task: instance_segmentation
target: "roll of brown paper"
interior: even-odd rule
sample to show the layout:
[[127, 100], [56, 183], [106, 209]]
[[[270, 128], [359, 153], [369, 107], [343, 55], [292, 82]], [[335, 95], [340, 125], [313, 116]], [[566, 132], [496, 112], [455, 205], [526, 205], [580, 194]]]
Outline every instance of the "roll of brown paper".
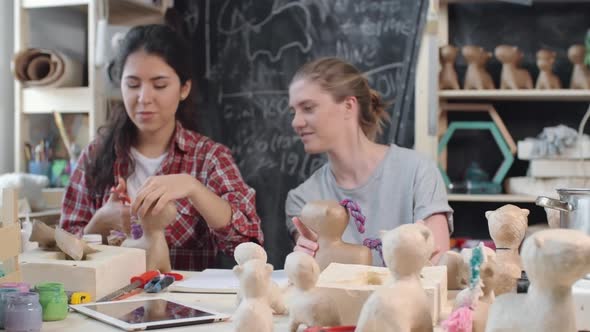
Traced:
[[13, 73], [16, 79], [29, 86], [61, 87], [82, 86], [82, 64], [57, 51], [45, 49], [31, 48], [22, 51], [16, 54], [13, 59]]

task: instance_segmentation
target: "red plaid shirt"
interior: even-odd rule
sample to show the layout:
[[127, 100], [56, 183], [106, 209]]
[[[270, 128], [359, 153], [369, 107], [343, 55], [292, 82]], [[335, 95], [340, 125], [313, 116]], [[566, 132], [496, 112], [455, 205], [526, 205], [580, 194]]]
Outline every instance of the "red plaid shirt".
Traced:
[[[233, 258], [233, 250], [239, 243], [251, 241], [263, 242], [263, 235], [255, 203], [255, 191], [244, 182], [228, 148], [202, 135], [185, 129], [177, 122], [173, 141], [166, 157], [155, 175], [187, 173], [192, 175], [218, 196], [229, 202], [233, 213], [230, 224], [220, 229], [211, 229], [187, 198], [176, 200], [178, 213], [175, 221], [166, 228], [166, 238], [169, 245], [172, 267], [178, 270], [201, 270], [213, 265], [218, 249]], [[63, 228], [74, 234], [80, 234], [97, 210], [107, 202], [109, 197], [108, 191], [100, 195], [93, 197], [87, 188], [84, 171], [84, 166], [88, 159], [89, 150], [95, 149], [96, 142], [92, 142], [83, 152], [78, 162], [78, 166], [72, 175], [64, 197], [60, 223]], [[114, 165], [114, 176], [126, 178], [132, 173], [131, 165], [118, 158]]]

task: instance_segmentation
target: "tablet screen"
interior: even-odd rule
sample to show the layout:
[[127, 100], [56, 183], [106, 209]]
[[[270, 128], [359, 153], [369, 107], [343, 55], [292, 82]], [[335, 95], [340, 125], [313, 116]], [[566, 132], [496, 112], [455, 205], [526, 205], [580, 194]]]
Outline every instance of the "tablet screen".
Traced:
[[130, 324], [147, 323], [170, 320], [214, 316], [212, 313], [207, 312], [185, 306], [178, 303], [168, 301], [164, 299], [147, 299], [145, 300], [139, 300], [131, 302], [113, 302], [102, 304], [85, 305], [85, 307], [108, 316], [125, 322]]

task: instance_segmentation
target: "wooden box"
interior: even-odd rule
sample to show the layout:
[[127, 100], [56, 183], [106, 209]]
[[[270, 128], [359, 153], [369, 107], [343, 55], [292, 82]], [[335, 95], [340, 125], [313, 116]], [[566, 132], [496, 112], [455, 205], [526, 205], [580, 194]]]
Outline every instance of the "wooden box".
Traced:
[[[363, 305], [373, 291], [377, 288], [392, 282], [392, 278], [388, 269], [384, 267], [332, 263], [321, 273], [316, 286], [320, 288], [338, 304], [340, 313], [342, 318], [342, 325], [356, 325]], [[421, 274], [421, 281], [429, 299], [431, 304], [433, 323], [436, 325], [440, 318], [441, 310], [446, 306], [447, 296], [447, 280], [446, 267], [442, 266], [424, 267]]]
[[3, 271], [4, 277], [0, 277], [0, 283], [7, 282], [14, 282], [21, 281], [21, 274], [19, 269], [18, 258], [21, 248], [20, 225], [18, 221], [18, 193], [16, 189], [12, 188], [7, 188], [2, 190], [2, 200], [0, 212], [0, 267]]
[[33, 285], [42, 282], [63, 282], [66, 291], [78, 291], [89, 292], [95, 300], [104, 296], [130, 283], [130, 278], [146, 271], [146, 261], [145, 250], [140, 249], [101, 245], [90, 245], [100, 251], [89, 255], [87, 260], [80, 261], [66, 260], [63, 253], [46, 251], [38, 248], [21, 254], [20, 265], [23, 280]]

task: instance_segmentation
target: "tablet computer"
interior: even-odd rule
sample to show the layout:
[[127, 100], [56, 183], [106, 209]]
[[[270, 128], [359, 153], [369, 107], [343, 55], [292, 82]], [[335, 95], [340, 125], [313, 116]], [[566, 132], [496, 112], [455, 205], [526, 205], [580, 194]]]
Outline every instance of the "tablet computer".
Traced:
[[149, 298], [145, 299], [140, 299], [82, 304], [69, 306], [74, 310], [94, 318], [101, 321], [128, 331], [146, 330], [216, 322], [229, 319], [229, 315], [194, 306], [190, 306], [166, 299], [162, 298]]

